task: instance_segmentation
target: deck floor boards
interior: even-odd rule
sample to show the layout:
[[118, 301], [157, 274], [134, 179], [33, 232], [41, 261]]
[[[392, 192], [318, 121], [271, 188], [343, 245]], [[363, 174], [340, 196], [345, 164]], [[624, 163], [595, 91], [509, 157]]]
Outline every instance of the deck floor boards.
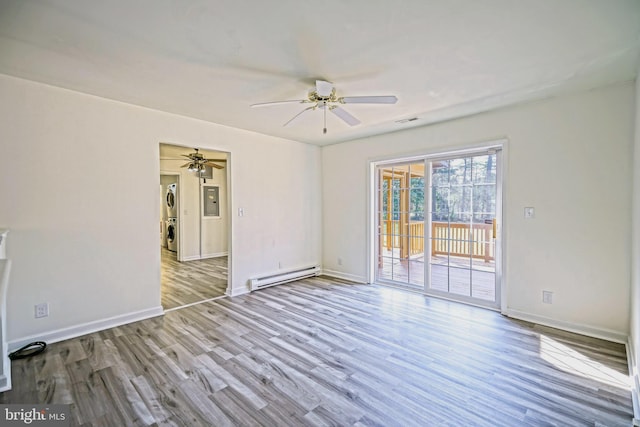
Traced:
[[[447, 258], [446, 256], [439, 255], [431, 257], [431, 280], [427, 281], [431, 290], [480, 299], [487, 301], [495, 301], [495, 263], [474, 259], [472, 263], [469, 259], [458, 257]], [[425, 285], [425, 264], [423, 256], [417, 256], [406, 259], [399, 258], [399, 251], [395, 249], [391, 251], [384, 250], [378, 268], [378, 278], [416, 289], [423, 289]]]

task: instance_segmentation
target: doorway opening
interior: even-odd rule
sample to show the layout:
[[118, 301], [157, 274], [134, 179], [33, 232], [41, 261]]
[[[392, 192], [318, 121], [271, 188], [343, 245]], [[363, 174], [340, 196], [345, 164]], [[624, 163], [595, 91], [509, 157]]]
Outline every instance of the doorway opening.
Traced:
[[374, 163], [372, 170], [374, 223], [372, 240], [374, 244], [372, 268], [375, 282], [399, 286], [433, 295], [497, 309], [500, 305], [501, 287], [501, 246], [500, 231], [502, 220], [502, 145], [494, 145], [469, 151], [438, 154]]
[[[189, 147], [160, 143], [160, 176], [161, 230], [163, 220], [165, 224], [160, 241], [161, 265], [161, 303], [165, 311], [179, 308], [223, 297], [229, 288], [230, 276], [230, 194], [229, 153], [212, 150], [196, 150]], [[200, 157], [194, 157], [204, 166], [196, 170], [193, 159], [194, 152]]]

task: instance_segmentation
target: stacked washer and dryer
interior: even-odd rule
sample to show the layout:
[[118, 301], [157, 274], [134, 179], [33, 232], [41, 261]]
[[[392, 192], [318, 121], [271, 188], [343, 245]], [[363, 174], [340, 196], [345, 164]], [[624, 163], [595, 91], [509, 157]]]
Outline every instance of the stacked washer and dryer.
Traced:
[[167, 215], [166, 228], [166, 233], [165, 233], [167, 244], [167, 249], [170, 251], [177, 252], [178, 236], [178, 225], [177, 221], [178, 211], [178, 193], [177, 195], [178, 188], [177, 183], [167, 185], [166, 202]]

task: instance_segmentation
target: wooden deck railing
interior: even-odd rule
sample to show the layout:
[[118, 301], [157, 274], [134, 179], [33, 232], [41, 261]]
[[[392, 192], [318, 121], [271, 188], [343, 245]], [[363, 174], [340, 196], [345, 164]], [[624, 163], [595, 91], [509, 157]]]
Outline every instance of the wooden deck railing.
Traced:
[[396, 221], [388, 220], [384, 221], [383, 246], [388, 250], [401, 247], [401, 239], [404, 239], [408, 240], [409, 252], [409, 256], [411, 256], [424, 253], [424, 222], [413, 222], [408, 224], [409, 229], [407, 234], [400, 232], [400, 221]]
[[[444, 255], [449, 254], [453, 256], [470, 257], [484, 260], [488, 262], [494, 260], [495, 256], [492, 236], [494, 224], [480, 224], [474, 223], [472, 228], [469, 223], [450, 223], [433, 221], [431, 229], [431, 255]], [[400, 221], [383, 220], [382, 246], [388, 250], [395, 248], [403, 248], [403, 240], [409, 249], [409, 256], [417, 255], [424, 253], [424, 224], [420, 222], [408, 223], [408, 233], [400, 233]]]
[[472, 228], [469, 223], [458, 223], [432, 222], [432, 230], [431, 251], [432, 255], [444, 255], [449, 254], [453, 256], [469, 257], [483, 259], [487, 262], [494, 260], [494, 245], [492, 244], [493, 224], [474, 224]]

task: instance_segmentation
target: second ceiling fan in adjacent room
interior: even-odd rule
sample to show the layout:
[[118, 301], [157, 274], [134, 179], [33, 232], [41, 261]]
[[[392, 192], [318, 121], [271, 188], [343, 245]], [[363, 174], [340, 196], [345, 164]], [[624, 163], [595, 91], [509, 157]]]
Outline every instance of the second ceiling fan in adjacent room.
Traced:
[[181, 166], [181, 168], [187, 167], [189, 171], [200, 171], [204, 170], [205, 166], [210, 166], [217, 169], [223, 169], [224, 165], [217, 164], [216, 162], [223, 163], [226, 161], [224, 160], [211, 160], [206, 158], [200, 153], [198, 148], [195, 148], [195, 153], [183, 154], [181, 156], [188, 158], [190, 161]]

